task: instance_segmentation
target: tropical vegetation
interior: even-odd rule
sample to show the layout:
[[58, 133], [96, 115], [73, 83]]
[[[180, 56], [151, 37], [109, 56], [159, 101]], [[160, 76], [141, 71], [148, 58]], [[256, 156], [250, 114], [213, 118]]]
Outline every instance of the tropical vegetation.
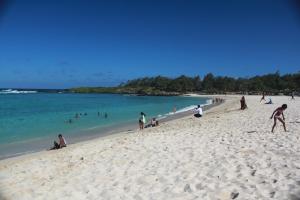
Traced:
[[263, 92], [275, 94], [281, 93], [288, 94], [293, 91], [300, 92], [300, 72], [282, 75], [278, 72], [269, 74], [247, 78], [236, 78], [225, 76], [215, 76], [210, 72], [201, 79], [200, 76], [191, 77], [183, 75], [173, 78], [162, 76], [150, 77], [146, 77], [130, 80], [125, 83], [123, 83], [116, 87], [82, 87], [69, 89], [71, 92], [82, 93], [120, 93], [144, 95], [176, 95], [193, 92], [198, 93], [206, 93], [210, 94], [215, 93], [259, 93]]

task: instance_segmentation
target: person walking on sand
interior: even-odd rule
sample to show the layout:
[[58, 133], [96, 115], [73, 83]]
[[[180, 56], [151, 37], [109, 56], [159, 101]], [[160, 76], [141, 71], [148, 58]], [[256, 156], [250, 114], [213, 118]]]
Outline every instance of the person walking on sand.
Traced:
[[262, 97], [260, 101], [261, 103], [262, 100], [266, 101], [265, 98], [265, 92], [263, 92]]
[[140, 130], [144, 129], [144, 126], [146, 122], [146, 120], [145, 116], [146, 116], [142, 111], [140, 114], [139, 122], [139, 126]]
[[[287, 108], [287, 104], [283, 104], [282, 106], [277, 108], [272, 114], [271, 118], [269, 119], [272, 119], [274, 115], [274, 122], [271, 132], [274, 133], [274, 129], [276, 125], [277, 119], [283, 124], [284, 130], [286, 133], [285, 118], [283, 113]], [[282, 118], [279, 116], [282, 115]]]

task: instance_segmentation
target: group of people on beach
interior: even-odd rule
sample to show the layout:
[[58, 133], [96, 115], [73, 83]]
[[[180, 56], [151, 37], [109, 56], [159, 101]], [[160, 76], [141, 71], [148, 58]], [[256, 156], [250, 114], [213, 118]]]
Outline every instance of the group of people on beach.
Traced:
[[159, 124], [159, 122], [156, 118], [152, 118], [149, 124], [146, 124], [146, 114], [143, 112], [141, 112], [140, 115], [140, 117], [138, 121], [139, 123], [139, 129], [142, 130], [145, 128], [158, 126]]
[[[283, 105], [275, 109], [270, 118], [273, 119], [274, 116], [274, 123], [271, 131], [274, 132], [274, 128], [275, 128], [277, 124], [277, 120], [281, 122], [283, 125], [285, 131], [286, 131], [285, 120], [284, 114], [283, 113], [287, 108], [287, 104], [283, 104]], [[139, 129], [142, 130], [145, 128], [150, 127], [154, 127], [159, 125], [159, 121], [155, 118], [152, 118], [149, 124], [146, 125], [146, 115], [144, 112], [140, 112], [140, 117], [138, 121], [139, 125]], [[54, 141], [53, 147], [49, 150], [60, 149], [67, 146], [67, 144], [65, 139], [60, 133], [58, 136], [58, 142]], [[203, 111], [201, 106], [197, 104], [197, 106], [194, 110], [194, 117], [199, 118], [203, 116]], [[248, 106], [247, 107], [245, 96], [242, 96], [241, 100], [240, 101], [241, 106], [240, 110], [245, 110]], [[214, 98], [212, 101], [213, 104], [217, 103], [221, 103], [225, 101], [221, 98]], [[81, 115], [86, 116], [87, 114], [88, 113], [81, 114], [83, 113], [76, 113], [74, 118], [78, 120]], [[260, 102], [265, 101], [265, 93], [263, 92]], [[266, 104], [273, 104], [272, 100], [269, 97], [269, 102], [264, 103]], [[106, 118], [108, 117], [106, 111], [103, 115], [105, 119]], [[296, 99], [294, 97], [294, 93], [292, 93], [291, 98], [292, 100]], [[98, 112], [98, 117], [102, 116], [102, 113]], [[72, 123], [72, 119], [70, 119], [68, 123]]]
[[[283, 105], [275, 109], [270, 118], [271, 119], [273, 119], [274, 116], [274, 122], [271, 131], [273, 134], [275, 128], [277, 124], [277, 120], [281, 122], [283, 126], [284, 130], [285, 131], [286, 131], [286, 127], [284, 114], [283, 113], [287, 108], [287, 104], [281, 104]], [[244, 96], [243, 95], [240, 101], [241, 105], [241, 110], [243, 110], [247, 108], [247, 106], [246, 101]], [[265, 101], [265, 92], [263, 92], [261, 97], [260, 102]], [[269, 101], [264, 104], [273, 104], [272, 100], [273, 99], [269, 98]], [[291, 100], [295, 100], [294, 93], [293, 91], [291, 94]]]
[[[260, 102], [265, 101], [266, 101], [265, 96], [265, 92], [263, 92], [262, 97], [260, 101]], [[264, 103], [266, 104], [273, 104], [271, 97], [269, 97], [269, 101], [267, 102]]]
[[[140, 115], [140, 117], [138, 121], [139, 125], [139, 129], [142, 130], [145, 128], [158, 126], [159, 125], [159, 121], [155, 118], [152, 118], [150, 123], [146, 125], [146, 114], [143, 112], [141, 112]], [[198, 106], [193, 110], [194, 114], [194, 117], [199, 118], [203, 116], [203, 110], [201, 106], [200, 105], [196, 105]], [[213, 103], [220, 103], [224, 101], [223, 99], [219, 98], [214, 98], [218, 100], [213, 101]], [[174, 114], [176, 112], [175, 110]]]
[[222, 98], [213, 98], [212, 101], [213, 104], [218, 103], [223, 103], [224, 101], [224, 99]]

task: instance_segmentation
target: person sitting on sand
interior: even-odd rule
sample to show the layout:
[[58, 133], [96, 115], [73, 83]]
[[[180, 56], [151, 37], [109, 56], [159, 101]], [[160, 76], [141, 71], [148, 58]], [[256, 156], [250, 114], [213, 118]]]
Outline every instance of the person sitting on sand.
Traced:
[[198, 118], [201, 117], [202, 117], [203, 113], [203, 111], [200, 105], [198, 105], [196, 109], [195, 107], [195, 111], [193, 112], [195, 112], [194, 116]]
[[151, 122], [151, 126], [154, 127], [159, 125], [159, 122], [155, 119], [157, 118], [152, 118]]
[[[287, 104], [283, 104], [282, 106], [277, 108], [272, 114], [271, 119], [272, 119], [274, 115], [274, 122], [271, 132], [273, 133], [274, 131], [274, 127], [275, 129], [277, 119], [283, 124], [284, 130], [285, 131], [286, 131], [285, 120], [284, 122], [285, 118], [283, 113], [287, 108]], [[279, 116], [282, 115], [282, 118]]]
[[241, 105], [241, 110], [243, 110], [247, 108], [247, 104], [246, 103], [245, 98], [243, 95], [240, 101]]
[[140, 130], [144, 129], [144, 126], [146, 122], [146, 118], [145, 117], [146, 115], [142, 112], [139, 114], [141, 115], [139, 119], [139, 126]]
[[269, 102], [264, 103], [266, 104], [273, 104], [272, 100], [273, 99], [269, 98]]
[[65, 138], [60, 134], [58, 135], [59, 141], [59, 142], [58, 144], [55, 140], [54, 142], [54, 146], [51, 148], [50, 149], [50, 150], [59, 149], [67, 146], [67, 144]]

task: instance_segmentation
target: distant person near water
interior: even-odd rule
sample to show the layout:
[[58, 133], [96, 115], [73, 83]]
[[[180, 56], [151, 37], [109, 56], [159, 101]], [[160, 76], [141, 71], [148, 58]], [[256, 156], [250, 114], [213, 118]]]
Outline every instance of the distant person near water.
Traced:
[[247, 106], [246, 101], [244, 96], [243, 95], [240, 101], [241, 105], [241, 110], [243, 110], [247, 108]]
[[261, 103], [262, 100], [266, 101], [265, 98], [265, 92], [263, 92], [262, 97], [260, 101]]
[[144, 129], [144, 128], [146, 121], [146, 117], [144, 116], [146, 116], [142, 111], [140, 114], [139, 122], [139, 126], [140, 130]]
[[200, 105], [199, 105], [195, 108], [194, 112], [195, 112], [194, 116], [198, 118], [201, 117], [202, 117], [203, 113], [203, 111]]
[[67, 123], [72, 124], [73, 120], [72, 122], [72, 119], [70, 119], [64, 122]]
[[55, 140], [54, 142], [54, 146], [48, 150], [53, 150], [62, 148], [67, 146], [67, 144], [65, 138], [60, 134], [58, 135], [59, 141], [59, 142], [58, 144]]
[[[277, 108], [272, 114], [271, 118], [269, 119], [272, 119], [274, 115], [274, 123], [272, 128], [272, 132], [271, 130], [272, 134], [274, 131], [274, 127], [275, 129], [277, 119], [283, 124], [284, 130], [285, 131], [286, 131], [285, 120], [284, 122], [285, 118], [283, 113], [287, 108], [287, 104], [283, 104], [282, 106]], [[282, 118], [280, 117], [282, 114]]]
[[108, 115], [105, 111], [104, 117], [105, 119], [108, 118]]

